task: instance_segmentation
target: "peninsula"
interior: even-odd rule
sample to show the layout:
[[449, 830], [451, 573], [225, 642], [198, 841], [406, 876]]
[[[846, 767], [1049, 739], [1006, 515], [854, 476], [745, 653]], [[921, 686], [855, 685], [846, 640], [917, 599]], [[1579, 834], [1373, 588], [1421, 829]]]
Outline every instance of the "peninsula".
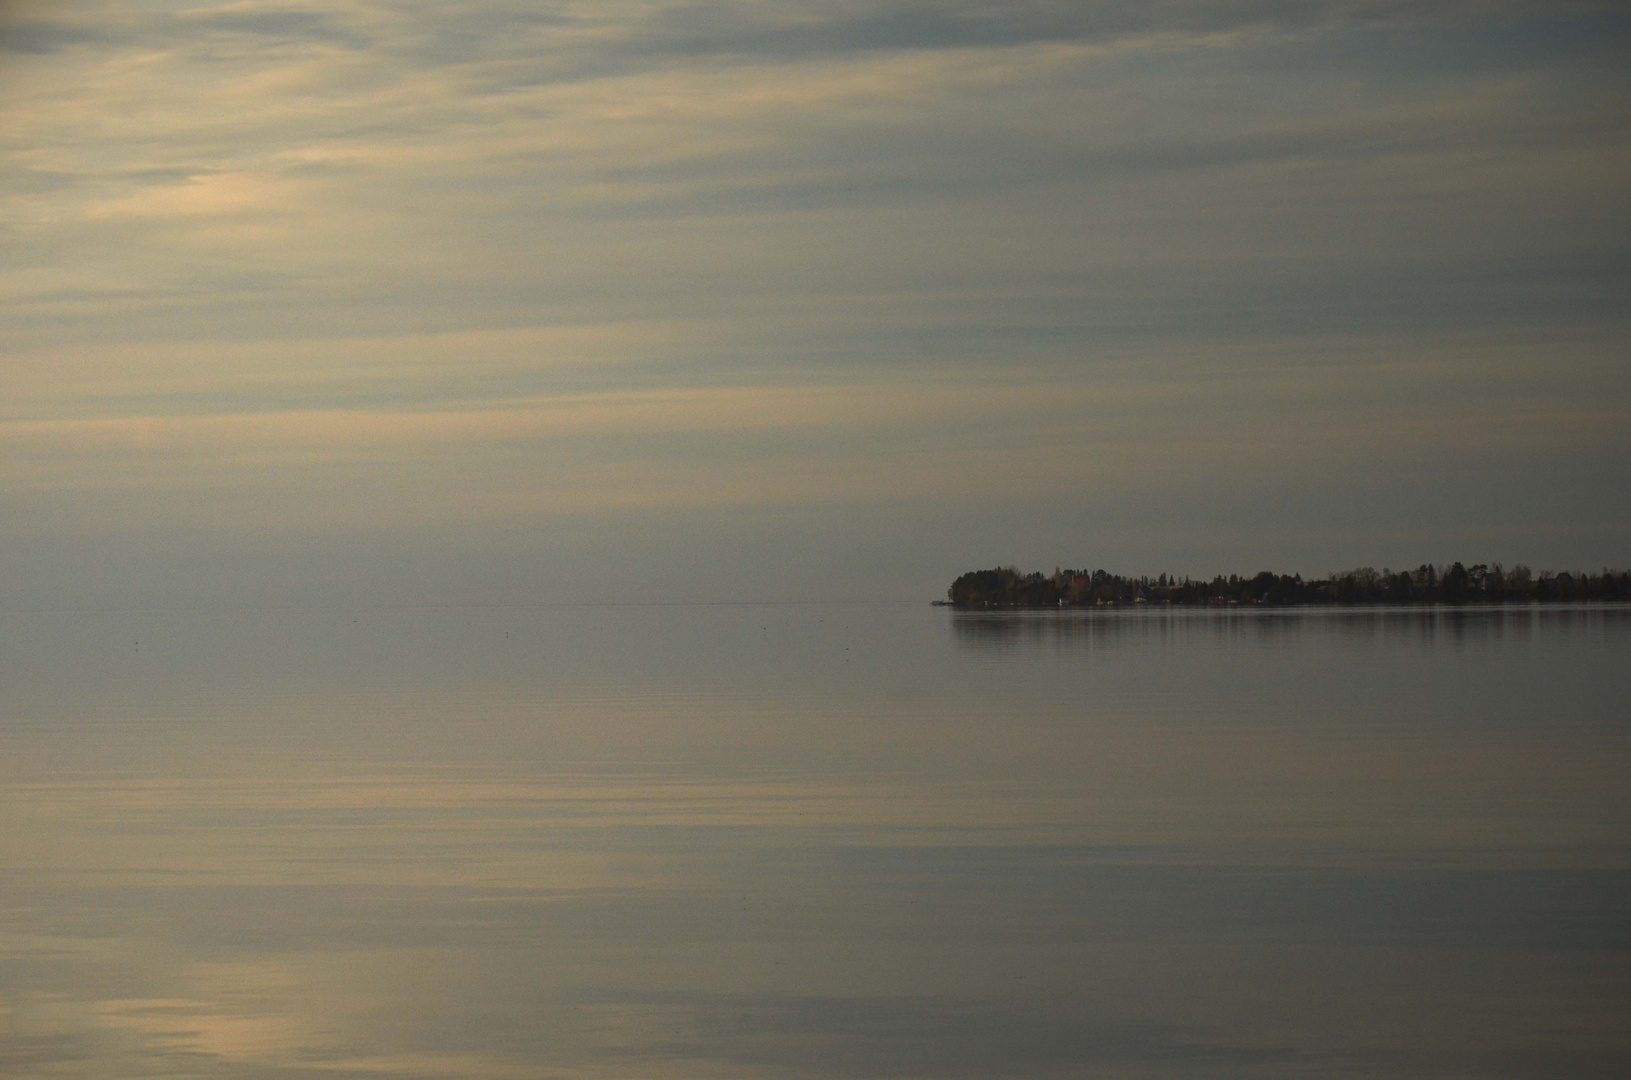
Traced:
[[1476, 564], [1469, 567], [1457, 562], [1447, 566], [1424, 564], [1413, 570], [1358, 568], [1315, 580], [1263, 571], [1250, 577], [1232, 574], [1205, 580], [1169, 575], [1129, 577], [1098, 570], [1056, 570], [1050, 575], [1004, 567], [963, 573], [948, 588], [949, 606], [977, 609], [996, 608], [1115, 607], [1138, 605], [1229, 606], [1248, 605], [1283, 606], [1371, 604], [1448, 604], [1545, 603], [1631, 600], [1631, 571], [1536, 573], [1524, 565]]

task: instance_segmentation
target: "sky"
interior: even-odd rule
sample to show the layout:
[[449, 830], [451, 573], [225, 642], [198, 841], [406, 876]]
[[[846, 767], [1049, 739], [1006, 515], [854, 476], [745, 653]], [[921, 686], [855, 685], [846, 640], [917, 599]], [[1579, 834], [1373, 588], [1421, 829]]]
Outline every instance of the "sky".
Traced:
[[932, 599], [962, 570], [1001, 564], [1139, 573], [1303, 572], [1460, 559], [1588, 569], [1631, 564], [1631, 21], [1620, 4], [1342, 0], [920, 2], [916, 0], [234, 1], [0, 3], [0, 608], [46, 608]]

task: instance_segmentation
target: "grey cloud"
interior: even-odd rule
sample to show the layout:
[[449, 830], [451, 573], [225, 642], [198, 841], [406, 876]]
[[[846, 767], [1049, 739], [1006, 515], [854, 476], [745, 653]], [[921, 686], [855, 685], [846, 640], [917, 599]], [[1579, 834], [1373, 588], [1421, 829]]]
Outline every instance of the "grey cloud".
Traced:
[[[1555, 14], [1556, 6], [1521, 0], [1492, 4], [1469, 0], [1428, 5], [1377, 0], [1235, 0], [1231, 2], [1100, 0], [1030, 0], [994, 5], [967, 0], [892, 0], [834, 5], [791, 2], [769, 4], [697, 3], [661, 7], [649, 15], [612, 9], [598, 17], [501, 0], [486, 3], [360, 7], [353, 12], [385, 12], [413, 30], [421, 56], [461, 61], [513, 49], [516, 33], [541, 28], [594, 29], [597, 40], [575, 43], [589, 51], [652, 59], [731, 54], [769, 59], [876, 50], [1003, 46], [1048, 41], [1081, 41], [1158, 32], [1219, 32], [1251, 28], [1301, 29], [1346, 25], [1419, 24], [1467, 16]], [[32, 5], [0, 22], [0, 49], [37, 53], [93, 42], [185, 40], [202, 35], [226, 34], [339, 43], [358, 48], [370, 43], [354, 18], [302, 8], [158, 12], [142, 18], [120, 8], [105, 9], [96, 20], [51, 18], [40, 6]], [[1615, 10], [1609, 3], [1576, 3], [1572, 11]]]
[[678, 55], [746, 54], [757, 58], [792, 58], [818, 54], [884, 50], [1006, 46], [1044, 41], [1076, 40], [1136, 26], [1135, 22], [1082, 5], [1024, 5], [991, 10], [962, 5], [887, 4], [848, 16], [777, 21], [737, 18], [738, 12], [703, 6], [681, 9], [657, 18], [641, 38], [652, 48], [659, 42]]
[[[607, 212], [620, 216], [686, 213], [732, 213], [749, 210], [867, 204], [917, 198], [930, 190], [944, 194], [986, 194], [1005, 188], [1126, 175], [1178, 174], [1243, 166], [1282, 166], [1303, 161], [1337, 168], [1375, 159], [1408, 155], [1439, 156], [1458, 150], [1545, 150], [1610, 143], [1620, 135], [1622, 123], [1616, 116], [1495, 116], [1487, 114], [1468, 117], [1365, 115], [1344, 121], [1218, 133], [1196, 133], [1186, 138], [1166, 130], [1145, 135], [1113, 132], [1073, 138], [1001, 127], [1001, 116], [959, 129], [919, 123], [884, 135], [846, 132], [829, 142], [809, 141], [793, 149], [778, 145], [718, 154], [706, 159], [608, 168], [595, 175], [613, 183], [656, 183], [660, 189], [634, 204], [624, 203]], [[660, 186], [694, 183], [707, 177], [719, 182], [704, 196], [676, 194]], [[809, 170], [795, 179], [776, 172], [795, 162]]]
[[73, 23], [34, 19], [11, 21], [0, 18], [0, 51], [22, 54], [45, 55], [73, 45], [107, 41], [109, 36], [94, 28]]
[[[647, 50], [684, 56], [734, 54], [770, 59], [862, 51], [1006, 46], [1053, 41], [1091, 41], [1161, 32], [1215, 33], [1257, 28], [1287, 30], [1356, 25], [1416, 25], [1471, 15], [1490, 16], [1492, 5], [1454, 2], [1428, 5], [1377, 0], [1238, 0], [1226, 2], [1103, 0], [1089, 4], [1075, 0], [1033, 0], [995, 5], [967, 0], [925, 3], [921, 0], [881, 0], [877, 3], [841, 5], [799, 3], [774, 5], [696, 4], [664, 10], [631, 34], [631, 40]], [[1553, 9], [1545, 5], [1515, 2], [1492, 9], [1510, 15], [1545, 13]]]
[[370, 43], [364, 35], [331, 15], [303, 9], [211, 10], [196, 14], [157, 12], [142, 17], [123, 10], [97, 12], [101, 17], [53, 18], [30, 6], [28, 15], [0, 20], [0, 51], [42, 55], [77, 46], [142, 46], [154, 48], [171, 48], [216, 38], [238, 36], [285, 42], [320, 42], [358, 49]]
[[6, 189], [13, 194], [34, 195], [71, 189], [80, 182], [82, 178], [70, 173], [41, 169], [12, 171], [6, 178]]
[[[636, 37], [655, 51], [661, 42], [678, 55], [738, 54], [766, 59], [867, 51], [1011, 46], [1044, 42], [1097, 42], [1154, 33], [1213, 34], [1247, 30], [1298, 31], [1357, 26], [1418, 26], [1470, 16], [1489, 17], [1491, 5], [1466, 3], [1427, 5], [1368, 0], [1244, 0], [1222, 3], [1198, 3], [1188, 0], [1147, 3], [1117, 1], [1092, 3], [1046, 0], [1000, 5], [963, 1], [953, 3], [887, 2], [840, 9], [836, 15], [826, 6], [772, 8], [768, 18], [757, 5], [751, 12], [715, 5], [697, 5], [662, 14]], [[1543, 14], [1550, 10], [1543, 5], [1515, 3], [1503, 7], [1508, 16]]]
[[[459, 5], [366, 5], [331, 13], [299, 8], [157, 13], [143, 17], [118, 8], [104, 9], [96, 19], [55, 19], [36, 6], [0, 24], [0, 49], [20, 53], [48, 53], [76, 45], [137, 43], [161, 48], [226, 37], [378, 48], [426, 65], [510, 59], [531, 71], [502, 81], [508, 84], [603, 76], [701, 57], [730, 57], [758, 61], [785, 61], [868, 52], [1014, 46], [1044, 42], [1088, 42], [1155, 33], [1217, 33], [1241, 30], [1294, 31], [1344, 26], [1418, 25], [1495, 12], [1514, 16], [1555, 11], [1554, 7], [1518, 0], [1503, 4], [1460, 2], [1425, 5], [1372, 0], [1237, 0], [1225, 3], [1039, 0], [993, 5], [970, 1], [879, 0], [838, 5], [789, 2], [768, 4], [696, 3], [629, 11], [613, 6], [597, 16], [497, 0]], [[540, 31], [564, 31], [566, 38], [538, 39]], [[1576, 8], [1613, 10], [1592, 2]]]
[[202, 34], [232, 34], [306, 41], [318, 41], [359, 48], [369, 44], [368, 40], [354, 29], [322, 13], [301, 9], [285, 10], [227, 10], [165, 21], [165, 30], [180, 37]]
[[[1416, 27], [1466, 18], [1515, 17], [1555, 14], [1555, 6], [1520, 0], [1498, 3], [1458, 0], [1429, 5], [1373, 0], [1235, 0], [1228, 2], [1105, 0], [1025, 0], [997, 5], [968, 0], [864, 0], [858, 3], [750, 3], [716, 0], [625, 12], [615, 7], [600, 15], [565, 14], [507, 2], [407, 8], [413, 28], [407, 37], [386, 46], [422, 64], [440, 64], [509, 59], [521, 67], [498, 80], [501, 87], [609, 76], [703, 58], [726, 58], [749, 62], [786, 62], [865, 53], [1002, 47], [1052, 42], [1090, 43], [1158, 33], [1214, 34], [1238, 31], [1294, 32], [1351, 27]], [[536, 30], [564, 30], [571, 36], [553, 41], [532, 36]], [[1585, 3], [1580, 10], [1614, 10], [1608, 5]]]
[[33, 1035], [9, 1033], [4, 1046], [0, 1046], [0, 1069], [9, 1075], [22, 1075], [40, 1072], [83, 1060], [90, 1056], [83, 1037], [66, 1035]]

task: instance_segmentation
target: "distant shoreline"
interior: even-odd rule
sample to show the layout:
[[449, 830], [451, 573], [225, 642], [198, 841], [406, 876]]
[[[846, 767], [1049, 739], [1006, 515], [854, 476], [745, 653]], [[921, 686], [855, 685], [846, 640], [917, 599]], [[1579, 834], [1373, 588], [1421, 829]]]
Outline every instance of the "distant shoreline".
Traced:
[[1443, 567], [1425, 563], [1413, 570], [1396, 571], [1363, 567], [1315, 580], [1263, 571], [1251, 576], [1219, 575], [1207, 580], [1171, 575], [1128, 577], [1103, 571], [1056, 570], [1050, 575], [1004, 567], [964, 573], [949, 586], [946, 599], [933, 604], [961, 609], [1053, 608], [1190, 607], [1202, 608], [1351, 606], [1373, 605], [1406, 606], [1582, 603], [1631, 601], [1631, 572], [1605, 569], [1600, 572], [1534, 572], [1524, 565], [1476, 564], [1469, 567], [1457, 562]]

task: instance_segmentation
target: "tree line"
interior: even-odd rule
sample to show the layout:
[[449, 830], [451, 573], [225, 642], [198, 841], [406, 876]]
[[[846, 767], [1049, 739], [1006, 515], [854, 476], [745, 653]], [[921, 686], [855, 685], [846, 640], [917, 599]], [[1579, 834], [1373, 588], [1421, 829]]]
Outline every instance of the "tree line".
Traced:
[[964, 573], [948, 589], [949, 603], [960, 608], [1119, 606], [1142, 604], [1168, 604], [1184, 606], [1366, 604], [1442, 604], [1545, 603], [1631, 600], [1631, 572], [1604, 569], [1600, 573], [1534, 571], [1522, 564], [1507, 568], [1498, 563], [1467, 566], [1457, 562], [1447, 566], [1424, 564], [1413, 570], [1396, 571], [1363, 567], [1312, 580], [1265, 571], [1249, 577], [1233, 574], [1205, 580], [1169, 575], [1130, 577], [1099, 570], [1055, 570], [1052, 575], [1003, 567]]

